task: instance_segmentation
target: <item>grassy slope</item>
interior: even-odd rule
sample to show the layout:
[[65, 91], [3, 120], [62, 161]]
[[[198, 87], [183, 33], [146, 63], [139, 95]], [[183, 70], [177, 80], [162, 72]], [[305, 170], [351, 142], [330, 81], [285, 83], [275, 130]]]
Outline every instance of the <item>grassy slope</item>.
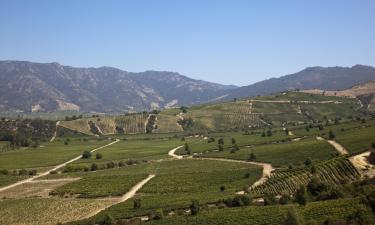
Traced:
[[64, 162], [73, 158], [79, 155], [86, 150], [91, 150], [100, 146], [107, 144], [109, 142], [105, 141], [90, 140], [87, 142], [82, 141], [79, 139], [72, 139], [68, 145], [64, 145], [64, 141], [59, 139], [54, 142], [50, 143], [42, 143], [43, 147], [34, 148], [22, 149], [0, 153], [0, 167], [3, 169], [8, 169], [37, 168], [51, 166]]
[[308, 139], [295, 142], [282, 143], [278, 144], [263, 145], [252, 147], [246, 147], [242, 148], [234, 153], [232, 153], [228, 150], [220, 152], [215, 152], [203, 155], [203, 157], [214, 157], [235, 159], [242, 160], [248, 160], [251, 152], [255, 153], [256, 159], [252, 161], [254, 161], [271, 163], [274, 167], [287, 166], [288, 164], [292, 164], [296, 165], [301, 164], [308, 159], [319, 160], [324, 160], [329, 158], [335, 155], [333, 147], [325, 142], [319, 141], [312, 139]]

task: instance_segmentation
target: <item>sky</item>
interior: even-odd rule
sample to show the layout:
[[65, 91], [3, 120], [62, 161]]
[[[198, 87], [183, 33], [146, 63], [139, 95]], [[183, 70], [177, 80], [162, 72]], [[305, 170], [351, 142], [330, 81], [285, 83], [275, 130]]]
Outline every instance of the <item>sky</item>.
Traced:
[[0, 0], [0, 60], [25, 60], [35, 62], [57, 62], [61, 64], [79, 67], [91, 67], [110, 66], [133, 72], [151, 70], [174, 71], [190, 77], [225, 84], [246, 85], [269, 78], [294, 73], [310, 66], [349, 66], [360, 64], [375, 66], [375, 0], [315, 0], [311, 1], [297, 0], [258, 0], [229, 0], [225, 1], [217, 0], [124, 0], [120, 1], [108, 0]]

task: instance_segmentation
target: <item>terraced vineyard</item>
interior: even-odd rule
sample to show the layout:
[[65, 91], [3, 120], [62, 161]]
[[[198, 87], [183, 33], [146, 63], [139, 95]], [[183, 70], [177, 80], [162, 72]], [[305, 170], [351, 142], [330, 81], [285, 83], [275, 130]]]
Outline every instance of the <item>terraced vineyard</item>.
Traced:
[[303, 168], [294, 169], [278, 170], [274, 173], [271, 176], [265, 183], [259, 186], [250, 189], [250, 191], [256, 195], [262, 195], [268, 193], [276, 195], [280, 195], [284, 193], [291, 194], [295, 193], [298, 188], [302, 185], [306, 185], [313, 176], [315, 176], [320, 180], [325, 182], [329, 184], [336, 185], [347, 183], [358, 180], [360, 178], [360, 174], [350, 162], [349, 160], [343, 157], [339, 157], [334, 159], [318, 163], [314, 165], [316, 172], [312, 173], [311, 169]]

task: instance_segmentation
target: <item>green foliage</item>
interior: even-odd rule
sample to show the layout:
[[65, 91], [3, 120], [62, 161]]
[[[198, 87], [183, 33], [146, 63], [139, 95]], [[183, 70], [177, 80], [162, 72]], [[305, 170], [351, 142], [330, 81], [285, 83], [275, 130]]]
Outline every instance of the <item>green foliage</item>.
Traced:
[[84, 151], [82, 155], [82, 159], [87, 159], [91, 158], [91, 154], [92, 155], [90, 151]]
[[295, 198], [296, 202], [300, 204], [301, 205], [306, 205], [307, 201], [307, 196], [305, 186], [299, 186], [301, 187], [297, 190]]
[[199, 213], [200, 209], [199, 201], [197, 200], [192, 200], [190, 207], [190, 211], [191, 215], [197, 215]]
[[302, 218], [293, 206], [292, 208], [288, 209], [284, 223], [284, 225], [304, 225], [305, 223], [303, 217]]

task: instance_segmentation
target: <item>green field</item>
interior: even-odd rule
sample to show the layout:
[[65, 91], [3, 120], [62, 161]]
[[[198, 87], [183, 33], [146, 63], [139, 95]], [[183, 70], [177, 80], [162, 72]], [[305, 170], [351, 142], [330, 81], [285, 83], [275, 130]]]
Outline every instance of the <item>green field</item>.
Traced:
[[[122, 140], [119, 142], [108, 147], [102, 149], [93, 154], [90, 159], [82, 159], [75, 162], [74, 164], [83, 164], [100, 163], [112, 161], [118, 162], [119, 161], [128, 159], [147, 160], [152, 160], [164, 158], [168, 158], [167, 154], [169, 150], [183, 144], [180, 139], [166, 139], [137, 140]], [[96, 153], [100, 153], [103, 157], [100, 159], [96, 159], [95, 156]]]
[[257, 157], [251, 161], [271, 163], [275, 167], [288, 166], [289, 164], [294, 165], [299, 165], [304, 163], [308, 159], [317, 160], [324, 160], [329, 158], [335, 155], [335, 151], [332, 146], [325, 142], [319, 141], [312, 139], [306, 139], [304, 140], [284, 143], [263, 145], [249, 147], [245, 147], [241, 148], [233, 153], [229, 150], [219, 151], [203, 154], [202, 157], [210, 157], [225, 158], [241, 160], [250, 160], [250, 154], [252, 153]]
[[44, 167], [53, 166], [58, 164], [69, 160], [81, 154], [86, 150], [91, 150], [98, 147], [105, 145], [109, 143], [108, 141], [102, 141], [94, 140], [83, 141], [79, 139], [72, 138], [66, 146], [64, 143], [66, 139], [58, 139], [54, 142], [50, 143], [43, 143], [41, 147], [35, 148], [19, 149], [12, 151], [4, 152], [0, 153], [0, 168], [3, 169], [14, 170], [12, 169], [35, 168], [39, 168]]
[[119, 196], [125, 194], [133, 186], [141, 180], [148, 176], [145, 174], [139, 174], [137, 175], [116, 175], [100, 176], [100, 178], [92, 176], [82, 178], [80, 180], [69, 183], [58, 188], [50, 193], [53, 195], [66, 196], [64, 195], [76, 196], [80, 198], [95, 198], [113, 196]]

